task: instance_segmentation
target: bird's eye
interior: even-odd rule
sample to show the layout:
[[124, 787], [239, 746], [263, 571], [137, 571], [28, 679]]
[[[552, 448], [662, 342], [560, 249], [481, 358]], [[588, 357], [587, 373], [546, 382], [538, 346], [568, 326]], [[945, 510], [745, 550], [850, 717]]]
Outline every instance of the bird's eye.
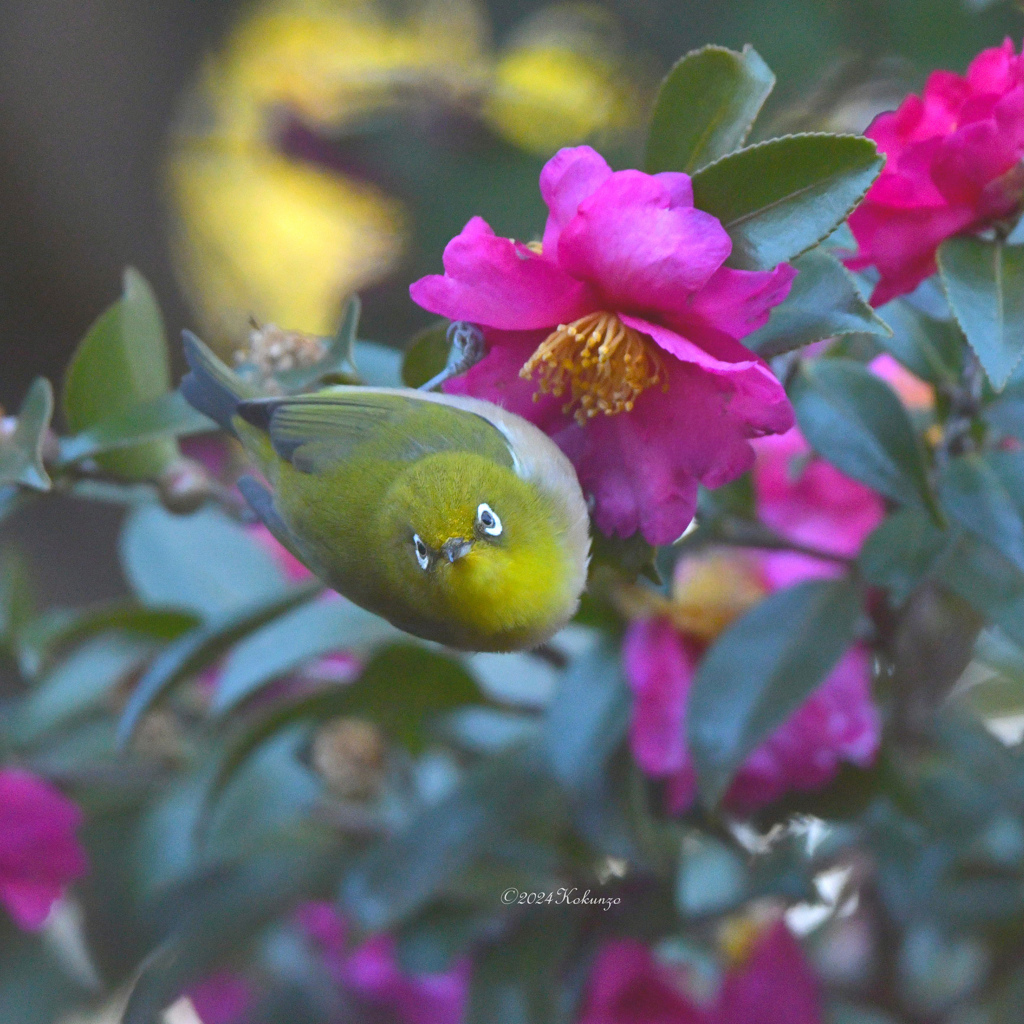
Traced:
[[418, 534], [414, 534], [413, 539], [413, 545], [417, 561], [422, 570], [428, 569], [430, 562], [429, 550]]
[[496, 537], [501, 535], [503, 529], [501, 521], [499, 517], [487, 503], [481, 503], [478, 507], [476, 516], [477, 524], [482, 531], [489, 536]]

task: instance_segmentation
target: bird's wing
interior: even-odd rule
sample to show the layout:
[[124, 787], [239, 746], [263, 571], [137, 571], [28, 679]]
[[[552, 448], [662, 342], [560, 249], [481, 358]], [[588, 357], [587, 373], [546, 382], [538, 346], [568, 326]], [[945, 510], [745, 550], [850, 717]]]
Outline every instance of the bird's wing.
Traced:
[[243, 419], [267, 432], [276, 453], [302, 472], [318, 473], [362, 455], [392, 461], [413, 461], [425, 455], [445, 451], [472, 451], [512, 468], [514, 460], [507, 438], [497, 427], [482, 416], [410, 390], [382, 390], [353, 387], [338, 387], [307, 395], [242, 402], [236, 411]]

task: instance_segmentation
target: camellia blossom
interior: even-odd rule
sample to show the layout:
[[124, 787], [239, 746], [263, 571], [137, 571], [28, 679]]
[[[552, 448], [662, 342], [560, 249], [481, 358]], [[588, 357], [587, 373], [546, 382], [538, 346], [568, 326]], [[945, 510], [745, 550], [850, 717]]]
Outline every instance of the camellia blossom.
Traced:
[[848, 221], [860, 249], [848, 263], [854, 270], [874, 265], [881, 275], [871, 298], [876, 306], [912, 290], [936, 270], [936, 250], [943, 240], [960, 233], [979, 230], [1017, 210], [1024, 195], [1024, 174], [1019, 163], [1024, 155], [1024, 61], [1008, 38], [1002, 46], [985, 50], [974, 59], [964, 77], [944, 70], [931, 73], [921, 96], [910, 94], [896, 111], [879, 115], [865, 133], [887, 157], [882, 173]]
[[310, 902], [300, 907], [296, 914], [297, 923], [318, 948], [333, 979], [343, 989], [360, 1000], [388, 1013], [399, 1024], [459, 1024], [463, 1017], [468, 996], [469, 964], [465, 960], [447, 972], [432, 974], [411, 974], [401, 969], [396, 957], [393, 938], [388, 935], [373, 936], [354, 949], [347, 948], [347, 925], [329, 902]]
[[[696, 778], [686, 741], [686, 708], [694, 674], [705, 649], [730, 623], [772, 591], [807, 579], [837, 575], [840, 564], [799, 551], [730, 552], [684, 560], [678, 567], [671, 600], [648, 598], [627, 632], [623, 648], [624, 668], [635, 697], [630, 736], [634, 758], [647, 775], [666, 779], [669, 809], [680, 814], [691, 806], [696, 796]], [[745, 811], [770, 803], [788, 791], [818, 789], [828, 783], [844, 760], [864, 767], [874, 760], [880, 737], [880, 717], [871, 697], [871, 673], [869, 653], [858, 645], [846, 653], [818, 690], [745, 761], [725, 797], [728, 806]], [[797, 431], [760, 442], [753, 478], [760, 519], [790, 541], [836, 555], [852, 556], [885, 513], [879, 496], [811, 454]]]
[[580, 1024], [820, 1024], [823, 1018], [817, 981], [800, 947], [783, 922], [778, 922], [759, 935], [726, 973], [715, 999], [709, 1003], [701, 1003], [686, 989], [686, 978], [657, 961], [648, 948], [635, 939], [610, 940], [602, 947], [592, 971]]
[[716, 217], [695, 208], [689, 175], [672, 172], [650, 175], [634, 170], [614, 172], [595, 150], [583, 146], [561, 150], [543, 168], [539, 186], [549, 212], [542, 242], [526, 244], [497, 236], [481, 218], [473, 218], [444, 251], [444, 274], [425, 277], [411, 286], [412, 299], [431, 312], [482, 326], [489, 354], [464, 375], [446, 383], [446, 391], [491, 400], [527, 418], [549, 433], [572, 460], [584, 489], [592, 497], [594, 522], [604, 533], [630, 536], [638, 530], [654, 545], [675, 541], [693, 517], [698, 483], [715, 488], [747, 470], [754, 459], [750, 439], [788, 430], [794, 419], [785, 391], [764, 362], [738, 341], [766, 323], [771, 309], [787, 296], [796, 271], [785, 263], [766, 273], [725, 268], [733, 243]]
[[86, 855], [75, 833], [83, 820], [79, 808], [46, 781], [21, 770], [0, 769], [0, 900], [20, 927], [31, 930], [40, 928], [68, 884], [86, 873], [87, 867]]

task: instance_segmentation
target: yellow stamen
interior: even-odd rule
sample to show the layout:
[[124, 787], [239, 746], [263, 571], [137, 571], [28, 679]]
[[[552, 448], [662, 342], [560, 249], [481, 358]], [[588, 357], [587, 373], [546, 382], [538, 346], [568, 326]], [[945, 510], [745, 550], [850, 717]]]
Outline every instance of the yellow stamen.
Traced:
[[575, 406], [575, 419], [582, 424], [599, 413], [609, 415], [632, 410], [637, 399], [644, 390], [660, 381], [664, 385], [664, 368], [655, 345], [640, 332], [625, 325], [615, 313], [596, 312], [567, 325], [562, 324], [544, 340], [520, 371], [520, 376], [530, 380], [537, 371], [539, 392], [559, 397], [570, 394], [562, 411], [568, 412]]
[[710, 643], [737, 618], [763, 599], [767, 590], [754, 565], [739, 555], [714, 552], [704, 556], [680, 561], [673, 584], [669, 614], [678, 631]]

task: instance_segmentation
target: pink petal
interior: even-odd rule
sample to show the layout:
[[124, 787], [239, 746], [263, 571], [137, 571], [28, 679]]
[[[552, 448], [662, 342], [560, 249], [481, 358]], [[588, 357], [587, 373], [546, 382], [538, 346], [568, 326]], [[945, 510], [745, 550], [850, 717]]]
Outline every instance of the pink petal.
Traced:
[[1011, 38], [1006, 38], [1000, 46], [987, 49], [978, 54], [971, 63], [967, 71], [966, 80], [972, 90], [979, 92], [999, 93], [1009, 88], [1019, 80], [1019, 73], [1016, 69], [1018, 60], [1015, 56], [1015, 48]]
[[523, 417], [549, 434], [565, 428], [572, 419], [561, 411], [565, 400], [548, 395], [539, 394], [537, 381], [520, 378], [520, 371], [546, 335], [545, 331], [523, 332], [488, 331], [486, 335], [489, 350], [487, 355], [464, 375], [447, 381], [443, 387], [446, 393], [468, 395], [489, 401]]
[[720, 267], [705, 285], [691, 297], [687, 314], [698, 316], [712, 326], [738, 340], [767, 324], [772, 309], [787, 297], [798, 271], [788, 264], [781, 264], [769, 272], [749, 271]]
[[577, 1024], [712, 1024], [711, 1019], [682, 992], [669, 971], [656, 961], [646, 946], [633, 938], [605, 941], [598, 955], [591, 972], [583, 1011]]
[[851, 557], [857, 554], [866, 538], [884, 518], [884, 503], [877, 493], [841, 473], [824, 460], [814, 455], [796, 428], [785, 434], [757, 440], [754, 444], [757, 458], [754, 469], [754, 484], [758, 515], [765, 524], [787, 539], [835, 554]]
[[693, 291], [703, 286], [731, 252], [731, 240], [716, 218], [691, 206], [678, 204], [679, 192], [662, 181], [637, 170], [616, 172], [580, 205], [578, 214], [563, 228], [558, 245], [558, 263], [574, 276], [594, 283], [611, 308], [636, 312], [655, 309], [674, 309], [680, 301], [680, 291]]
[[484, 326], [507, 330], [548, 328], [577, 319], [597, 308], [596, 301], [588, 287], [559, 268], [551, 259], [537, 255], [524, 245], [499, 236], [479, 217], [474, 217], [446, 247], [443, 258], [445, 274], [423, 277], [409, 287], [412, 300], [429, 311], [453, 320], [467, 320]]
[[647, 774], [660, 778], [678, 771], [689, 762], [685, 741], [685, 711], [695, 665], [690, 652], [670, 621], [663, 618], [652, 618], [632, 623], [623, 641], [623, 664], [627, 680], [635, 695], [630, 732], [630, 744], [636, 761]]
[[822, 1024], [823, 1019], [818, 982], [799, 944], [781, 921], [758, 941], [745, 963], [727, 973], [716, 1008], [708, 1017], [715, 1024]]
[[86, 855], [75, 834], [83, 818], [77, 806], [44, 780], [18, 770], [1, 770], [0, 775], [0, 899], [23, 928], [38, 928], [44, 922], [52, 905], [60, 896], [64, 888], [87, 871]]
[[207, 979], [189, 991], [188, 995], [197, 1015], [203, 1024], [233, 1024], [243, 1018], [255, 1001], [255, 996], [251, 985], [245, 977], [229, 971], [221, 971]]
[[587, 145], [570, 148], [563, 148], [547, 162], [541, 172], [539, 184], [541, 195], [550, 210], [543, 237], [543, 251], [553, 258], [557, 253], [558, 242], [562, 229], [577, 214], [580, 203], [589, 196], [612, 174], [612, 170], [602, 156]]

